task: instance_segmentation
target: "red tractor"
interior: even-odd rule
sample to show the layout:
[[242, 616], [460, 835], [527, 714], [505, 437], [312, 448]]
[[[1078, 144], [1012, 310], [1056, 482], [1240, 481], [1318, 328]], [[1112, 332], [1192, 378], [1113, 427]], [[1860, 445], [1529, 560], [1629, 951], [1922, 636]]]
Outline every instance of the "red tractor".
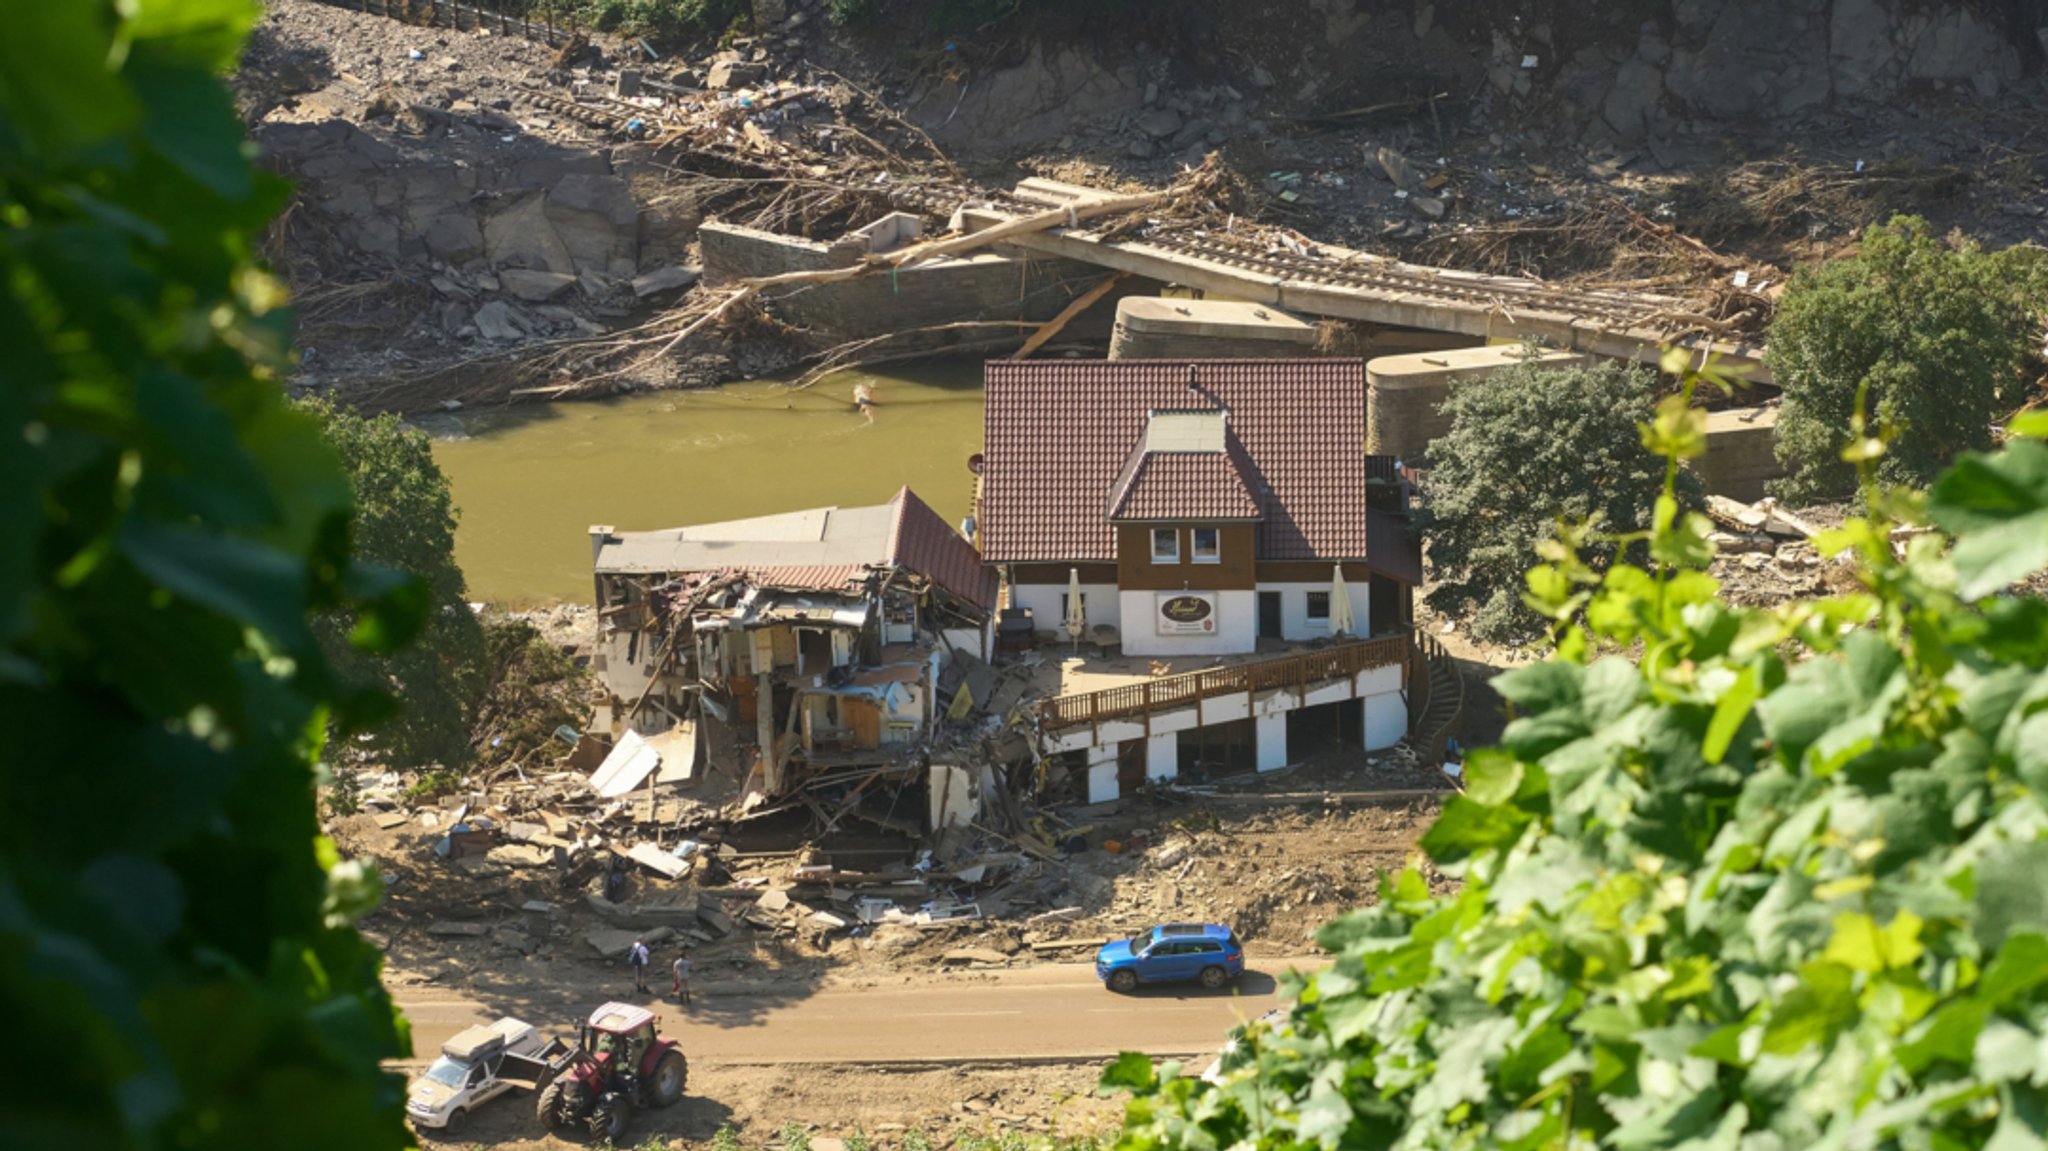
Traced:
[[554, 1065], [554, 1075], [537, 1099], [536, 1115], [548, 1131], [581, 1123], [593, 1137], [617, 1142], [622, 1138], [634, 1107], [668, 1107], [682, 1098], [686, 1085], [688, 1064], [673, 1040], [659, 1039], [654, 1013], [643, 1007], [613, 1001], [596, 1009], [580, 1032], [578, 1044]]

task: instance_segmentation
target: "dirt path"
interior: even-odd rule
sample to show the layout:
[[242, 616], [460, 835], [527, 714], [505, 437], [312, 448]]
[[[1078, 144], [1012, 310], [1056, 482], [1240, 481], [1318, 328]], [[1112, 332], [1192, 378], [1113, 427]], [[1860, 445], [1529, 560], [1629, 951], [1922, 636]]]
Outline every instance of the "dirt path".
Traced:
[[[1148, 987], [1126, 997], [1103, 990], [1088, 964], [1058, 964], [989, 972], [961, 978], [904, 977], [900, 983], [857, 987], [826, 987], [807, 997], [760, 1006], [745, 989], [714, 984], [697, 989], [688, 1010], [646, 996], [618, 995], [656, 1008], [665, 1033], [678, 1037], [694, 1064], [932, 1064], [962, 1062], [1089, 1060], [1135, 1049], [1166, 1057], [1214, 1051], [1234, 1024], [1280, 1005], [1276, 976], [1290, 967], [1313, 968], [1321, 959], [1259, 961], [1232, 992], [1212, 993], [1190, 985]], [[412, 1022], [416, 1057], [430, 1060], [444, 1040], [465, 1027], [497, 1018], [504, 1006], [430, 987], [400, 989], [396, 997]], [[563, 994], [555, 1004], [527, 1000], [518, 1008], [544, 1029], [566, 1032], [607, 991], [596, 989], [578, 998]]]

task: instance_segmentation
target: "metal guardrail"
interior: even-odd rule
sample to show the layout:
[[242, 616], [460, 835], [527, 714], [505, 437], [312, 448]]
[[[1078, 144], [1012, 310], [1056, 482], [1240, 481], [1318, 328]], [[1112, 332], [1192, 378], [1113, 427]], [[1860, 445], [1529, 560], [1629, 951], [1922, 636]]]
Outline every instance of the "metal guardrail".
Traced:
[[1353, 677], [1366, 670], [1388, 666], [1408, 667], [1411, 638], [1405, 634], [1339, 644], [1331, 647], [1203, 671], [1140, 681], [1092, 692], [1060, 696], [1042, 702], [1037, 708], [1042, 730], [1066, 728], [1199, 705], [1202, 700], [1240, 694], [1254, 698], [1259, 691], [1291, 688], [1305, 695], [1309, 685], [1332, 679]]

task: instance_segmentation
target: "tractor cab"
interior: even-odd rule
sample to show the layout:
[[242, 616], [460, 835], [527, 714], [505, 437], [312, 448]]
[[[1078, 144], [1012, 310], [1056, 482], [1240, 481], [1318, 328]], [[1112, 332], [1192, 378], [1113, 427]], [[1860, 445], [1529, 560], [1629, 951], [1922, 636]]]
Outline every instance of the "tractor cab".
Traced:
[[646, 1008], [622, 1003], [608, 1003], [594, 1011], [583, 1032], [582, 1047], [611, 1067], [630, 1073], [640, 1070], [644, 1057], [655, 1042], [657, 1027], [654, 1014]]

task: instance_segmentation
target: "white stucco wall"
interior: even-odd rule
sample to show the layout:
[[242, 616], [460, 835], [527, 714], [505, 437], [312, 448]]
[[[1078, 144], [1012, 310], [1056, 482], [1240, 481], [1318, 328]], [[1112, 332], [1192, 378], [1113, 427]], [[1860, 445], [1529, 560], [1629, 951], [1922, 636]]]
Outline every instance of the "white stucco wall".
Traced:
[[[1244, 694], [1231, 693], [1205, 700], [1198, 716], [1209, 725], [1281, 714], [1301, 707], [1369, 700], [1365, 714], [1372, 726], [1365, 736], [1369, 747], [1388, 746], [1406, 734], [1406, 701], [1402, 693], [1402, 668], [1397, 664], [1360, 671], [1352, 685], [1341, 679], [1311, 688], [1302, 702], [1291, 689], [1262, 692], [1249, 706]], [[1121, 740], [1146, 738], [1145, 720], [1135, 717], [1063, 729], [1043, 744], [1047, 754], [1114, 746]], [[1199, 726], [1196, 707], [1154, 713], [1149, 724], [1153, 739]]]
[[[1327, 619], [1310, 620], [1307, 614], [1307, 593], [1311, 591], [1328, 592], [1331, 588], [1331, 580], [1308, 583], [1259, 583], [1258, 590], [1264, 592], [1280, 592], [1282, 608], [1282, 638], [1289, 641], [1303, 641], [1331, 635]], [[1366, 580], [1347, 580], [1346, 587], [1353, 612], [1353, 635], [1364, 635], [1368, 626], [1369, 588]]]
[[1217, 628], [1213, 633], [1160, 635], [1155, 624], [1159, 596], [1182, 593], [1151, 591], [1125, 591], [1120, 593], [1122, 619], [1129, 622], [1122, 629], [1122, 650], [1127, 655], [1164, 656], [1232, 654], [1254, 651], [1256, 646], [1257, 610], [1255, 594], [1249, 591], [1215, 591]]
[[[1020, 584], [1011, 586], [1012, 606], [1031, 609], [1033, 613], [1034, 629], [1057, 631], [1065, 638], [1062, 599], [1069, 587], [1063, 582], [1056, 584]], [[1087, 612], [1087, 624], [1089, 628], [1104, 624], [1121, 629], [1122, 614], [1117, 586], [1113, 584], [1082, 584]]]

